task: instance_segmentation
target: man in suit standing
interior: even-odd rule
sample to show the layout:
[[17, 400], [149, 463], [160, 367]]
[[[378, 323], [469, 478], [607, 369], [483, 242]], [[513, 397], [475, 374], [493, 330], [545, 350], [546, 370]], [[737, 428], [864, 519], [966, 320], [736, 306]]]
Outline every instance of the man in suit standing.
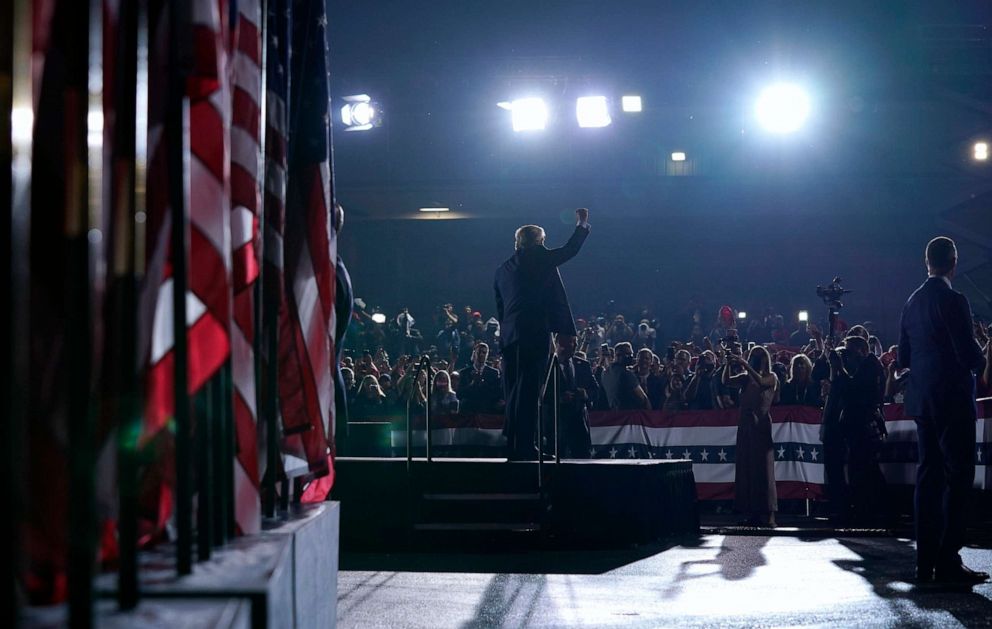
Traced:
[[974, 336], [970, 306], [965, 296], [951, 287], [957, 260], [956, 246], [950, 238], [938, 237], [929, 242], [926, 249], [926, 261], [929, 277], [911, 296], [903, 309], [898, 350], [899, 366], [910, 370], [905, 400], [906, 414], [915, 418], [918, 430], [919, 458], [915, 496], [917, 551], [917, 579], [922, 582], [932, 581], [974, 583], [988, 580], [989, 574], [972, 570], [963, 565], [959, 553], [964, 542], [967, 502], [975, 474], [975, 441], [977, 416], [974, 372], [982, 369], [985, 360]]
[[497, 313], [501, 328], [501, 342], [503, 349], [503, 377], [506, 405], [506, 422], [504, 430], [508, 443], [508, 459], [513, 460], [534, 460], [539, 453], [534, 444], [543, 379], [550, 359], [551, 333], [559, 333], [575, 336], [576, 329], [558, 267], [576, 255], [589, 233], [588, 209], [576, 209], [577, 224], [573, 235], [563, 247], [552, 249], [545, 248], [545, 231], [537, 225], [522, 226], [515, 232], [515, 253], [497, 269], [494, 284]]
[[499, 370], [487, 365], [489, 350], [488, 344], [484, 342], [478, 342], [473, 349], [472, 358], [472, 364], [460, 370], [457, 396], [460, 402], [460, 410], [461, 414], [482, 413], [494, 413], [500, 410], [502, 393]]
[[[577, 341], [576, 336], [558, 334], [555, 339], [556, 351], [558, 362], [558, 419], [559, 441], [563, 456], [570, 458], [590, 458], [591, 440], [588, 419], [588, 412], [595, 400], [598, 392], [598, 385], [589, 362], [575, 356]], [[552, 412], [546, 412], [545, 417], [548, 435], [553, 435]], [[549, 387], [546, 396], [547, 403], [551, 404], [554, 400]]]
[[[335, 329], [334, 333], [335, 351], [334, 375], [335, 381], [335, 453], [340, 455], [348, 435], [348, 407], [347, 390], [342, 371], [342, 363], [345, 337], [354, 313], [354, 295], [350, 276], [342, 259], [339, 254], [336, 259], [335, 290]], [[333, 225], [339, 237], [344, 223], [344, 208], [339, 204], [334, 204]]]

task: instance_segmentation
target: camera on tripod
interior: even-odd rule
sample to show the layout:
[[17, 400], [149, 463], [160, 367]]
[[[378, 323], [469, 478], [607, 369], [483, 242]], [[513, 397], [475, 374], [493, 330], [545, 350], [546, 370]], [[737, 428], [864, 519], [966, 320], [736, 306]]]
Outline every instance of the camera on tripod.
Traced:
[[842, 279], [839, 277], [835, 277], [826, 287], [820, 286], [815, 287], [817, 296], [821, 298], [826, 306], [832, 310], [839, 310], [843, 308], [843, 304], [840, 300], [843, 295], [854, 291], [841, 287]]

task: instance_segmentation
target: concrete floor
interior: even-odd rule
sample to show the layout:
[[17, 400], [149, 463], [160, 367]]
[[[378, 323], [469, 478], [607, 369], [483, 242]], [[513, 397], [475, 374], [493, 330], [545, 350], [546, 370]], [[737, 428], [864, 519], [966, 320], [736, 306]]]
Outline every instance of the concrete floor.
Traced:
[[[722, 627], [789, 626], [870, 627], [992, 626], [992, 583], [961, 590], [934, 587], [918, 588], [910, 584], [915, 552], [909, 540], [888, 537], [825, 539], [786, 537], [708, 535], [691, 544], [623, 551], [552, 552], [478, 555], [345, 555], [339, 577], [338, 627], [611, 627]], [[970, 567], [992, 572], [992, 550], [968, 548], [961, 553]]]

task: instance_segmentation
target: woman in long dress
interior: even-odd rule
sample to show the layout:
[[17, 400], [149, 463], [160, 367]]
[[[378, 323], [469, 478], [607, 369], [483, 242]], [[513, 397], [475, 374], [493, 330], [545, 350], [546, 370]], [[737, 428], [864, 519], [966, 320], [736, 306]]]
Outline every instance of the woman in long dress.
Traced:
[[748, 524], [774, 527], [777, 508], [777, 498], [774, 473], [774, 451], [771, 430], [770, 410], [779, 386], [778, 378], [770, 369], [771, 362], [769, 352], [762, 346], [756, 346], [749, 352], [747, 362], [739, 356], [731, 355], [730, 363], [744, 369], [741, 373], [731, 376], [729, 367], [725, 369], [722, 378], [724, 385], [740, 388], [740, 416], [737, 433], [735, 480], [735, 508], [746, 516]]

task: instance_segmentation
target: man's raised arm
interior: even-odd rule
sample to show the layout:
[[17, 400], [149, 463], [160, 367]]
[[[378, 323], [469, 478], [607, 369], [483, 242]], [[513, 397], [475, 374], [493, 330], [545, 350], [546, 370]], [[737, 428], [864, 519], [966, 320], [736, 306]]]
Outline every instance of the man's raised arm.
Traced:
[[580, 208], [576, 210], [577, 221], [575, 230], [566, 244], [561, 247], [553, 249], [549, 249], [550, 258], [554, 266], [560, 266], [575, 256], [579, 251], [584, 241], [589, 233], [589, 210], [585, 208]]

